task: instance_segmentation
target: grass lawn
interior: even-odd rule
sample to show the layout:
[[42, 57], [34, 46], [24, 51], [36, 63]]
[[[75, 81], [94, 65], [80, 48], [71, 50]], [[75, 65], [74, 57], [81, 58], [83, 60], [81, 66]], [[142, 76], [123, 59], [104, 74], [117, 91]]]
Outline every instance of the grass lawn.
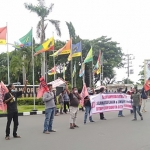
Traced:
[[[21, 105], [23, 106], [18, 106], [18, 112], [29, 112], [33, 110], [34, 109], [34, 105]], [[45, 110], [45, 106], [43, 105], [36, 105], [36, 107], [35, 108], [39, 111], [44, 111]], [[4, 112], [0, 111], [0, 114], [4, 114], [7, 112], [2, 113]]]

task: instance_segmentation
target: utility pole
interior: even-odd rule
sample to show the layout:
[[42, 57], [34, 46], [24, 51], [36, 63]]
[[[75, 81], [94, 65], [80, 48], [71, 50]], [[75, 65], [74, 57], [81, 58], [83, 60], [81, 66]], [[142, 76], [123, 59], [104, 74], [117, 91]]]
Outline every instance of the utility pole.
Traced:
[[132, 60], [133, 60], [136, 58], [132, 55], [134, 54], [127, 54], [124, 56], [126, 56], [125, 60], [128, 62], [124, 63], [128, 65], [124, 68], [127, 68], [127, 84], [129, 84], [129, 78], [130, 74], [133, 74], [133, 69], [129, 69], [134, 66], [130, 65], [131, 63], [132, 65]]

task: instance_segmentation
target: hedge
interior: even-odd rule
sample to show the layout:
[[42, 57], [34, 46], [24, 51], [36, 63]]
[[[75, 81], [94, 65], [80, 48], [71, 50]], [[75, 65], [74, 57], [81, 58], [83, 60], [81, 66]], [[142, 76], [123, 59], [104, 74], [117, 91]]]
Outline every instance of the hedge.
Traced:
[[[17, 101], [18, 105], [34, 105], [34, 98], [32, 97], [25, 97], [23, 98], [18, 98]], [[35, 98], [35, 105], [44, 105], [44, 104], [41, 98], [39, 99]]]

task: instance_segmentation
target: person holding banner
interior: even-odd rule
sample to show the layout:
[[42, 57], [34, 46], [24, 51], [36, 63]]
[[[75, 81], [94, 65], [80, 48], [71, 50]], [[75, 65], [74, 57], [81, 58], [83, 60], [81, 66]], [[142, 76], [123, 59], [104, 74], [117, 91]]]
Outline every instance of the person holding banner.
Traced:
[[68, 89], [68, 85], [66, 83], [66, 90], [70, 99], [70, 129], [75, 129], [75, 127], [79, 128], [78, 127], [76, 124], [76, 121], [78, 109], [79, 101], [80, 103], [81, 98], [76, 87], [74, 87], [73, 86], [72, 91], [71, 93]]
[[[118, 93], [126, 93], [127, 91], [127, 86], [125, 90], [126, 91], [122, 91], [122, 88], [119, 88]], [[118, 114], [118, 117], [124, 117], [123, 112], [121, 109]]]
[[[104, 118], [104, 113], [100, 113], [100, 120], [106, 120], [105, 116]], [[101, 87], [99, 91], [101, 95], [102, 94], [103, 94], [105, 90], [103, 86], [102, 89]]]
[[141, 118], [142, 121], [143, 119], [141, 112], [140, 114], [139, 106], [141, 103], [141, 96], [139, 92], [136, 91], [138, 90], [134, 88], [133, 91], [134, 92], [131, 96], [131, 97], [133, 100], [133, 105], [134, 119], [131, 121], [137, 121], [136, 112], [138, 113]]
[[18, 115], [17, 102], [17, 98], [23, 95], [22, 94], [25, 90], [26, 92], [26, 87], [28, 80], [27, 82], [26, 80], [25, 85], [22, 91], [15, 91], [15, 86], [13, 84], [9, 84], [8, 86], [8, 90], [9, 92], [5, 94], [4, 98], [4, 102], [7, 106], [7, 120], [6, 131], [6, 135], [5, 139], [8, 140], [10, 140], [10, 136], [9, 138], [10, 132], [10, 127], [12, 119], [13, 119], [14, 124], [13, 133], [13, 137], [16, 138], [21, 138], [21, 137], [17, 135], [17, 131], [19, 123], [18, 122]]
[[89, 121], [91, 122], [95, 122], [92, 120], [92, 116], [90, 116], [91, 106], [90, 97], [88, 96], [87, 95], [84, 99], [85, 115], [84, 116], [84, 124], [86, 124], [88, 114], [89, 116]]
[[145, 107], [147, 99], [147, 95], [145, 89], [143, 87], [141, 93], [142, 103], [142, 107], [141, 105], [142, 109], [142, 112], [146, 112]]

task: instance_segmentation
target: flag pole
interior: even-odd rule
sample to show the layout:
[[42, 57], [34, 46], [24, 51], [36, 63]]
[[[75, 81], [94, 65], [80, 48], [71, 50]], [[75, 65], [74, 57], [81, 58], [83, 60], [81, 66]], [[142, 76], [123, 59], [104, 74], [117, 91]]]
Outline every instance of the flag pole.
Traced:
[[32, 63], [33, 75], [32, 73], [33, 77], [33, 91], [34, 103], [34, 107], [33, 111], [37, 111], [35, 105], [35, 85], [34, 72], [34, 58], [33, 45], [33, 26], [32, 28]]
[[103, 56], [103, 52], [102, 55], [102, 66], [101, 64], [102, 68], [102, 78], [101, 76], [102, 80], [102, 85], [103, 83], [103, 58], [104, 60]]
[[94, 77], [93, 64], [93, 59], [92, 62], [92, 72], [91, 70], [92, 74], [92, 85], [94, 88]]
[[[55, 61], [54, 50], [53, 51], [53, 64], [55, 68]], [[56, 74], [54, 74], [54, 80], [56, 80]], [[54, 32], [52, 32], [53, 38], [54, 36]]]
[[74, 80], [74, 85], [76, 88], [76, 60], [74, 66], [75, 64], [75, 68], [73, 69], [75, 69]]
[[[82, 53], [82, 49], [81, 42], [80, 40], [81, 52], [81, 68], [82, 66], [83, 60]], [[85, 82], [85, 72], [82, 77], [83, 82], [83, 86]]]
[[[101, 64], [99, 64], [100, 66], [100, 87], [101, 85], [101, 71], [102, 73], [101, 68]], [[99, 52], [100, 57], [101, 57], [101, 49]], [[101, 63], [100, 60], [99, 63]], [[100, 59], [101, 59], [102, 58], [100, 58]]]
[[7, 35], [7, 60], [8, 74], [8, 84], [10, 84], [10, 73], [9, 60], [9, 54], [8, 41], [8, 23], [6, 21], [7, 33], [6, 31]]
[[71, 86], [73, 89], [73, 84], [72, 71], [73, 73], [72, 64], [73, 64], [72, 59], [72, 36], [71, 39], [71, 52], [70, 50], [71, 58]]

